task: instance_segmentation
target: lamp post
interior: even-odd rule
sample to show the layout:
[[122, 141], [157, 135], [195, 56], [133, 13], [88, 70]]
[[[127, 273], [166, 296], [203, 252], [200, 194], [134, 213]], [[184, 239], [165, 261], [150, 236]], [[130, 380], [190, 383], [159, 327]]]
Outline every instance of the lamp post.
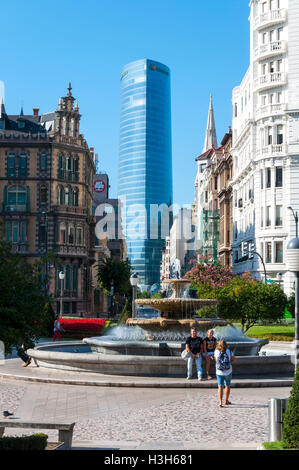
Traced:
[[135, 302], [137, 295], [137, 286], [139, 277], [138, 273], [134, 273], [130, 278], [130, 282], [132, 287], [132, 317], [135, 318], [136, 316], [136, 307]]
[[257, 251], [253, 250], [254, 251], [251, 251], [249, 255], [249, 259], [254, 257], [252, 256], [255, 254], [260, 258], [263, 265], [264, 273], [265, 283], [267, 283], [266, 271], [265, 264], [263, 258]]
[[59, 278], [61, 282], [61, 288], [60, 305], [60, 317], [62, 317], [63, 313], [63, 286], [65, 275], [64, 271], [60, 271], [59, 274]]
[[282, 280], [282, 276], [283, 276], [281, 272], [278, 272], [276, 276], [277, 282], [278, 280], [279, 288]]
[[290, 240], [287, 246], [287, 264], [290, 271], [295, 273], [295, 372], [298, 364], [299, 342], [299, 321], [298, 317], [299, 313], [299, 238], [297, 237]]
[[298, 238], [298, 213], [296, 210], [296, 214], [294, 211], [292, 207], [290, 206], [288, 206], [287, 209], [291, 210], [293, 214], [295, 222], [296, 230], [296, 238]]

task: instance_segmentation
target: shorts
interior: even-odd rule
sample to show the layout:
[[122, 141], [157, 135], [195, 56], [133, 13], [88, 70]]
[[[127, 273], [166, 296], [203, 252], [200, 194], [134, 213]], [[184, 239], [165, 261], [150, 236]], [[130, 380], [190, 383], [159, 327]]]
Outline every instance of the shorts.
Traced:
[[227, 375], [218, 375], [216, 374], [218, 385], [219, 387], [224, 385], [229, 387], [231, 385], [232, 373], [231, 373]]
[[[214, 352], [208, 352], [207, 354], [210, 358], [210, 359], [214, 360]], [[204, 358], [206, 355], [206, 353], [201, 354], [203, 355]]]

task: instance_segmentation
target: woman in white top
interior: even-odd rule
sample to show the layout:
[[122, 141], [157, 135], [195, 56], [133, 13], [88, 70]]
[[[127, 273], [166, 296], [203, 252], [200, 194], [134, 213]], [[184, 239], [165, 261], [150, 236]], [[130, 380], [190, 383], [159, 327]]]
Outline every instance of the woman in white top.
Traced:
[[225, 404], [230, 406], [231, 402], [229, 400], [231, 380], [232, 376], [232, 364], [235, 360], [235, 357], [231, 353], [226, 342], [224, 340], [220, 340], [217, 345], [214, 354], [216, 366], [216, 374], [218, 385], [219, 408], [222, 407], [223, 393], [224, 385], [225, 387]]

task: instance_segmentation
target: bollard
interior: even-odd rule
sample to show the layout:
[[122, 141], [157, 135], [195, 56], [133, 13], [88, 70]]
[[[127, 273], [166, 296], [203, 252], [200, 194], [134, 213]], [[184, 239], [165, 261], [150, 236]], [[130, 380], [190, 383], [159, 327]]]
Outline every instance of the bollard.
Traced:
[[288, 398], [281, 399], [279, 398], [270, 398], [269, 401], [269, 441], [272, 442], [277, 441], [281, 441], [282, 439], [283, 420], [283, 416], [287, 408]]

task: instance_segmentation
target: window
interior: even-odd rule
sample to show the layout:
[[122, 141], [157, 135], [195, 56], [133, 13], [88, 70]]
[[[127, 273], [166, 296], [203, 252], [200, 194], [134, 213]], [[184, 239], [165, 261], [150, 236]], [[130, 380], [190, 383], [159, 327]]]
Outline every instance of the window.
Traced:
[[278, 104], [282, 102], [282, 92], [278, 92], [276, 97], [276, 101]]
[[276, 66], [277, 72], [281, 72], [282, 70], [282, 59], [278, 59], [280, 60], [277, 60]]
[[281, 241], [277, 242], [275, 242], [275, 263], [283, 263], [283, 242]]
[[266, 104], [266, 95], [263, 95], [261, 98], [261, 102], [262, 106], [265, 106]]
[[277, 128], [277, 144], [281, 145], [282, 143], [283, 145], [283, 125], [278, 125]]
[[262, 229], [264, 225], [264, 211], [263, 207], [261, 207], [260, 212], [260, 225]]
[[45, 223], [41, 223], [39, 227], [39, 243], [41, 244], [45, 244], [47, 240], [46, 239], [46, 227]]
[[272, 60], [269, 64], [269, 73], [274, 73], [274, 63]]
[[263, 181], [264, 171], [262, 170], [260, 170], [260, 186], [262, 190], [264, 186], [263, 185]]
[[44, 204], [45, 203], [47, 202], [47, 189], [46, 185], [41, 185], [40, 188], [40, 203]]
[[271, 168], [267, 168], [266, 171], [266, 188], [271, 188]]
[[44, 153], [41, 155], [40, 162], [40, 169], [42, 170], [46, 170], [47, 168], [47, 155], [48, 154]]
[[274, 100], [274, 94], [272, 93], [270, 94], [269, 95], [269, 104], [273, 104]]
[[281, 205], [277, 205], [275, 211], [276, 209], [275, 221], [275, 225], [277, 226], [281, 226], [283, 225], [282, 220], [282, 207]]
[[68, 243], [71, 244], [75, 244], [75, 229], [74, 225], [70, 224], [72, 225], [69, 225], [68, 234]]
[[272, 145], [273, 141], [273, 130], [271, 126], [269, 127], [268, 128], [268, 145]]
[[282, 187], [283, 185], [283, 169], [280, 167], [276, 167], [276, 182], [275, 186], [278, 187]]
[[238, 114], [237, 103], [235, 103], [234, 108], [234, 117], [236, 118]]
[[26, 208], [26, 188], [19, 186], [13, 186], [15, 187], [10, 187], [8, 190], [7, 197], [7, 201], [9, 206], [15, 206], [15, 208], [17, 208], [25, 210]]
[[78, 188], [74, 188], [73, 191], [73, 198], [72, 202], [73, 206], [78, 206], [79, 202], [79, 193]]
[[274, 38], [274, 30], [271, 30], [269, 33], [269, 38], [270, 42], [273, 42]]
[[71, 203], [71, 199], [70, 188], [68, 187], [66, 187], [64, 191], [64, 204], [66, 205], [70, 205]]
[[261, 5], [262, 14], [263, 13], [265, 13], [266, 12], [267, 2], [263, 2]]
[[76, 232], [76, 244], [78, 245], [82, 245], [83, 243], [83, 231], [82, 227], [78, 226], [80, 227], [77, 227]]
[[27, 174], [27, 156], [23, 154], [21, 154], [19, 158], [19, 176], [26, 176]]
[[12, 222], [6, 222], [5, 227], [6, 241], [16, 244], [17, 243], [25, 243], [26, 241], [26, 222], [21, 222], [16, 221]]
[[267, 33], [263, 33], [262, 36], [262, 44], [266, 44]]
[[266, 263], [271, 263], [272, 261], [272, 243], [270, 242], [266, 242], [265, 246], [266, 250]]
[[262, 75], [266, 75], [266, 64], [262, 64]]
[[270, 227], [271, 225], [271, 206], [267, 206], [266, 209], [266, 227]]
[[279, 42], [282, 38], [283, 32], [283, 27], [281, 27], [277, 29], [277, 39]]
[[16, 175], [15, 160], [15, 156], [10, 156], [8, 157], [7, 166], [7, 171], [8, 177], [15, 177]]

